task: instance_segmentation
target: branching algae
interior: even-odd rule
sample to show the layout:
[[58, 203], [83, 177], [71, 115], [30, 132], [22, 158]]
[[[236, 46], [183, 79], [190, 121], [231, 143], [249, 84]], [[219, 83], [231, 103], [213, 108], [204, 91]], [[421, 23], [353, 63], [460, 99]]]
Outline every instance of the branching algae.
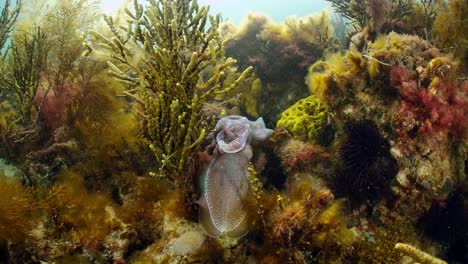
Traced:
[[[91, 33], [101, 46], [110, 51], [112, 60], [108, 61], [112, 75], [130, 87], [126, 94], [140, 104], [143, 110], [142, 115], [145, 125], [145, 134], [157, 162], [157, 170], [152, 175], [166, 177], [180, 184], [179, 177], [186, 168], [197, 148], [204, 140], [208, 123], [203, 115], [202, 106], [216, 95], [228, 92], [237, 87], [252, 71], [251, 67], [247, 68], [235, 81], [228, 86], [223, 85], [226, 77], [237, 61], [226, 57], [224, 50], [225, 41], [222, 40], [218, 31], [221, 16], [214, 17], [208, 14], [209, 7], [199, 7], [196, 1], [188, 0], [179, 1], [166, 0], [162, 1], [152, 1], [145, 7], [134, 1], [134, 12], [125, 9], [129, 18], [126, 31], [120, 29], [111, 17], [105, 17], [113, 35], [110, 39], [100, 33], [93, 31]], [[211, 66], [215, 71], [204, 79], [203, 74]]]

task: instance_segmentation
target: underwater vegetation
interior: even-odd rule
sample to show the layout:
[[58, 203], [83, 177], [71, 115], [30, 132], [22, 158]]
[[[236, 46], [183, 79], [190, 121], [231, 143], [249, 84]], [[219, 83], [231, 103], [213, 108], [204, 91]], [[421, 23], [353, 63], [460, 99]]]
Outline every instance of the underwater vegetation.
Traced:
[[[253, 71], [261, 82], [257, 84], [260, 96], [256, 100], [256, 112], [265, 119], [266, 125], [273, 126], [280, 118], [280, 113], [299, 100], [308, 95], [307, 87], [304, 83], [304, 79], [308, 66], [320, 58], [326, 50], [335, 52], [340, 46], [333, 33], [330, 15], [324, 11], [319, 14], [300, 18], [289, 18], [280, 23], [275, 22], [265, 15], [259, 14], [248, 14], [239, 27], [228, 21], [220, 25], [221, 35], [231, 39], [226, 46], [226, 54], [237, 58], [240, 70], [253, 65]], [[248, 109], [253, 102], [250, 100], [243, 100], [241, 104], [249, 104], [242, 108]], [[263, 96], [268, 96], [269, 100], [258, 100]], [[251, 111], [238, 113], [242, 115], [253, 113]]]
[[398, 29], [398, 23], [411, 13], [412, 1], [406, 0], [391, 0], [387, 1], [383, 0], [360, 0], [352, 1], [328, 0], [337, 13], [341, 14], [344, 18], [348, 19], [357, 31], [363, 30], [364, 28], [368, 27], [377, 33], [387, 33]]
[[[468, 30], [466, 14], [468, 7], [467, 1], [457, 0], [450, 0], [442, 6], [434, 21], [435, 41], [440, 48], [451, 51], [458, 57], [462, 59], [462, 63], [467, 67], [468, 50], [466, 45], [468, 38], [463, 32]], [[446, 25], [450, 25], [451, 30], [448, 31]]]
[[265, 14], [249, 14], [239, 26], [223, 19], [195, 0], [131, 1], [112, 15], [103, 15], [97, 2], [85, 0], [47, 1], [4, 1], [0, 6], [0, 263], [432, 263], [466, 263], [468, 244], [467, 234], [468, 84], [466, 77], [466, 0], [403, 0], [329, 1], [335, 11], [275, 22]]
[[[183, 180], [179, 176], [187, 165], [207, 133], [209, 122], [204, 121], [202, 108], [205, 102], [215, 95], [227, 92], [237, 87], [242, 80], [248, 76], [252, 68], [248, 68], [232, 83], [227, 86], [222, 85], [237, 60], [225, 56], [224, 43], [217, 29], [221, 17], [208, 15], [208, 7], [199, 7], [196, 2], [184, 1], [151, 2], [150, 6], [144, 6], [134, 1], [134, 12], [125, 9], [129, 19], [125, 31], [116, 27], [111, 16], [104, 18], [113, 33], [111, 39], [95, 31], [91, 31], [92, 36], [106, 47], [111, 56], [108, 62], [114, 76], [129, 86], [125, 93], [141, 105], [143, 110], [141, 114], [146, 123], [146, 136], [150, 150], [154, 153], [157, 164], [155, 175], [162, 177], [169, 177], [181, 184]], [[203, 79], [200, 74], [208, 67], [214, 67], [212, 74]], [[210, 26], [205, 27], [208, 21]]]
[[11, 3], [13, 3], [9, 0], [6, 0], [3, 5], [1, 10], [0, 19], [0, 23], [1, 27], [0, 32], [0, 49], [1, 50], [3, 55], [3, 50], [6, 46], [7, 41], [9, 38], [13, 29], [13, 27], [17, 19], [21, 9], [21, 0], [17, 0], [15, 3], [15, 7], [13, 10], [11, 7]]
[[38, 206], [34, 196], [33, 190], [30, 188], [24, 187], [18, 182], [5, 182], [5, 178], [2, 174], [2, 180], [0, 184], [0, 189], [2, 197], [0, 204], [0, 208], [3, 212], [0, 218], [0, 237], [2, 245], [6, 241], [10, 241], [15, 242], [24, 240], [28, 236], [28, 232], [37, 224], [37, 211]]

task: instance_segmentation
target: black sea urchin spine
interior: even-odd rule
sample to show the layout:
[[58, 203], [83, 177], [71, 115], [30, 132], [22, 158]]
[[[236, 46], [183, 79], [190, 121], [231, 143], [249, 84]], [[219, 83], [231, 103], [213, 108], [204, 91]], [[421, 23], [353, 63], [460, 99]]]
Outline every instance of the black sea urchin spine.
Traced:
[[348, 122], [344, 128], [346, 134], [346, 138], [340, 148], [339, 152], [340, 160], [342, 164], [342, 175], [338, 176], [337, 185], [345, 185], [338, 189], [345, 189], [346, 196], [355, 195], [365, 198], [369, 198], [379, 196], [379, 192], [385, 188], [396, 173], [396, 163], [390, 154], [390, 146], [387, 140], [381, 134], [377, 126], [373, 121], [367, 120]]

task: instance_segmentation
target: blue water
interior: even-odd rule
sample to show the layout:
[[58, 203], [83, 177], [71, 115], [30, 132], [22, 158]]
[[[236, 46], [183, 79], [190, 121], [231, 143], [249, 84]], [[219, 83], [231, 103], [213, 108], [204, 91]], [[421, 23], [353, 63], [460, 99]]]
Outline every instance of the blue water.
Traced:
[[289, 1], [281, 0], [243, 0], [239, 1], [233, 0], [200, 0], [198, 4], [205, 5], [210, 5], [212, 13], [222, 13], [223, 19], [230, 20], [236, 24], [240, 23], [247, 13], [252, 12], [257, 12], [267, 14], [274, 20], [278, 22], [283, 20], [288, 17], [293, 16], [299, 17], [322, 11], [324, 9], [330, 9], [330, 4], [322, 0], [287, 0]]

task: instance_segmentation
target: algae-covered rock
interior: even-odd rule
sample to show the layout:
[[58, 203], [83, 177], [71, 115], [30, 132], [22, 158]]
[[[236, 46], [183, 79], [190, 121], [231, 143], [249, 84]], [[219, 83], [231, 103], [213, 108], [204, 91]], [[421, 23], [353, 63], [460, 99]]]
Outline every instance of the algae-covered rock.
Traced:
[[277, 123], [277, 127], [284, 127], [291, 133], [294, 138], [303, 141], [314, 141], [319, 136], [326, 121], [326, 109], [324, 104], [315, 96], [310, 96], [299, 101], [283, 112], [280, 119]]

